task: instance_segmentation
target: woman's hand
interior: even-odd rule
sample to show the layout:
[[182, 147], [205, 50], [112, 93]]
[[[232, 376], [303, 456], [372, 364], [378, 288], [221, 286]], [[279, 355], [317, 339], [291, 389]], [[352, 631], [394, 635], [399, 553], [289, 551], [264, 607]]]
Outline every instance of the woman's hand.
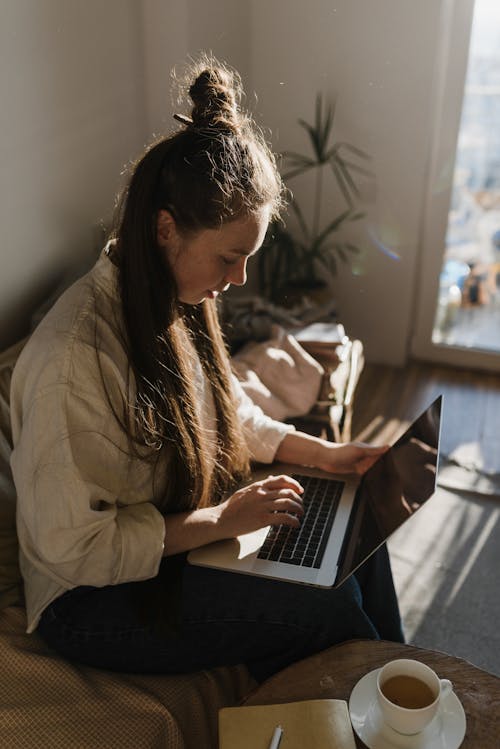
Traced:
[[378, 447], [356, 442], [340, 444], [323, 441], [323, 445], [318, 446], [318, 452], [316, 466], [325, 471], [336, 473], [350, 473], [363, 474], [373, 465], [380, 456], [388, 450], [389, 446], [386, 445]]
[[237, 491], [217, 508], [219, 512], [218, 526], [222, 537], [228, 538], [253, 531], [269, 525], [287, 525], [293, 527], [298, 527], [304, 511], [301, 496], [303, 490], [300, 484], [289, 476], [282, 475], [278, 476], [270, 476], [265, 479], [251, 484]]
[[387, 450], [389, 446], [375, 447], [362, 443], [354, 442], [342, 444], [329, 442], [323, 439], [297, 431], [286, 434], [277, 451], [275, 459], [281, 462], [310, 466], [334, 473], [353, 473], [362, 474]]
[[[271, 476], [240, 489], [219, 505], [165, 516], [164, 555], [173, 555], [215, 541], [254, 531], [269, 525], [285, 525], [297, 528], [304, 513], [301, 496], [303, 489], [297, 481], [287, 475]], [[329, 472], [340, 473], [364, 473], [388, 447], [372, 447], [359, 443], [336, 444], [298, 432], [286, 434], [279, 451], [279, 459], [286, 462], [317, 467]]]

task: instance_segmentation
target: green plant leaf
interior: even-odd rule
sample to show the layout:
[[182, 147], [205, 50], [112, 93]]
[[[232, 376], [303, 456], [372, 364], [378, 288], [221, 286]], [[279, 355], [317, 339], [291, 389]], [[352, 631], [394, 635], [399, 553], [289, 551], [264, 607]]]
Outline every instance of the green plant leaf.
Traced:
[[292, 177], [299, 176], [307, 172], [312, 168], [316, 166], [316, 163], [314, 163], [310, 166], [297, 168], [283, 174], [283, 180], [288, 180], [294, 178]]
[[318, 133], [318, 138], [320, 146], [321, 160], [322, 164], [326, 162], [328, 158], [327, 145], [331, 135], [334, 117], [335, 105], [330, 103], [326, 105], [326, 109], [323, 114], [323, 98], [321, 94], [318, 94], [316, 101], [316, 129]]
[[336, 248], [338, 254], [340, 258], [344, 264], [348, 264], [349, 263], [349, 259], [342, 245], [338, 244]]
[[318, 158], [321, 162], [323, 159], [323, 154], [324, 150], [323, 145], [322, 120], [323, 99], [321, 93], [318, 93], [316, 97], [315, 106], [315, 123], [314, 128], [318, 145]]
[[285, 158], [291, 161], [296, 165], [309, 166], [315, 166], [315, 161], [311, 159], [311, 158], [295, 152], [290, 152], [286, 151], [282, 153]]
[[347, 185], [347, 189], [349, 190], [350, 194], [358, 198], [360, 197], [360, 193], [358, 188], [345, 165], [345, 162], [338, 156], [336, 163], [342, 174], [345, 181]]
[[332, 159], [336, 159], [339, 150], [339, 146], [336, 142], [328, 151], [326, 154], [326, 160], [328, 161]]
[[332, 170], [337, 182], [337, 184], [344, 197], [345, 201], [349, 207], [350, 210], [353, 206], [354, 202], [350, 192], [348, 184], [346, 182], [343, 174], [337, 163], [337, 160], [331, 160], [330, 163]]
[[310, 138], [312, 146], [316, 159], [316, 163], [322, 163], [321, 156], [321, 147], [317, 132], [315, 128], [308, 123], [301, 119], [297, 120], [301, 126], [305, 128]]
[[317, 237], [322, 240], [335, 231], [339, 229], [343, 222], [347, 220], [350, 214], [350, 209], [347, 209], [336, 217]]
[[360, 158], [371, 161], [371, 158], [369, 154], [347, 142], [341, 142], [338, 144], [339, 148], [344, 148], [350, 151], [355, 154]]
[[[321, 93], [316, 95], [312, 123], [300, 118], [297, 123], [307, 132], [307, 152], [283, 151], [283, 178], [285, 182], [316, 170], [316, 182], [311, 187], [312, 214], [305, 212], [291, 193], [289, 197], [289, 216], [294, 219], [292, 235], [283, 223], [275, 223], [272, 228], [272, 235], [259, 254], [259, 283], [273, 301], [280, 303], [286, 288], [291, 283], [305, 283], [319, 278], [318, 273], [321, 267], [332, 276], [337, 275], [339, 262], [344, 263], [354, 262], [354, 257], [362, 251], [354, 244], [339, 239], [340, 235], [336, 234], [346, 222], [354, 222], [364, 217], [365, 213], [358, 210], [360, 194], [356, 177], [374, 178], [365, 163], [371, 159], [366, 152], [349, 143], [334, 141], [334, 125], [337, 101], [331, 101]], [[332, 214], [334, 218], [322, 228], [321, 211], [325, 207], [322, 196], [326, 174], [333, 176], [337, 188], [334, 192]], [[323, 170], [325, 165], [329, 167], [328, 171]]]
[[317, 262], [324, 267], [329, 275], [333, 277], [337, 275], [337, 263], [332, 247], [329, 253], [322, 255], [317, 258]]
[[340, 214], [317, 235], [310, 246], [309, 251], [313, 256], [317, 258], [325, 252], [325, 242], [331, 234], [338, 230], [347, 219], [350, 213], [349, 209]]

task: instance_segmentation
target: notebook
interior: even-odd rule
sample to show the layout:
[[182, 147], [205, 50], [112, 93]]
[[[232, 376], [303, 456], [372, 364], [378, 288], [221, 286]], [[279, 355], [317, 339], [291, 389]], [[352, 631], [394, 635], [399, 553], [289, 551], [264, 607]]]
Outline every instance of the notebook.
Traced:
[[332, 477], [305, 470], [293, 474], [303, 486], [304, 515], [299, 529], [283, 526], [271, 526], [231, 539], [227, 539], [197, 548], [189, 553], [188, 560], [192, 564], [323, 587], [338, 587], [404, 523], [429, 500], [435, 491], [438, 466], [442, 400], [440, 395], [410, 426], [405, 432], [372, 466], [362, 477]]
[[335, 699], [316, 699], [288, 703], [220, 708], [218, 715], [219, 737], [219, 749], [268, 749], [276, 726], [280, 725], [283, 731], [280, 749], [356, 749], [355, 741], [346, 701]]

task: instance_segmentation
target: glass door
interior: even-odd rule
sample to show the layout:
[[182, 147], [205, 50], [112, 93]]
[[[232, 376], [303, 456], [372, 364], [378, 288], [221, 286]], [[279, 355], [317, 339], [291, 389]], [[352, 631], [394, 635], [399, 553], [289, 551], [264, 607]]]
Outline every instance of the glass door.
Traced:
[[[436, 143], [423, 242], [423, 271], [420, 281], [418, 323], [413, 347], [415, 355], [461, 366], [500, 370], [500, 0], [477, 0], [461, 6], [470, 12], [448, 16], [448, 37], [461, 26], [461, 49], [450, 42], [440, 93], [441, 114], [435, 136]], [[446, 182], [446, 166], [449, 172], [448, 189], [439, 189], [439, 177]], [[445, 141], [456, 143], [454, 158], [446, 150]], [[470, 29], [469, 44], [467, 38], [467, 21]], [[456, 120], [454, 131], [451, 120], [454, 116]]]

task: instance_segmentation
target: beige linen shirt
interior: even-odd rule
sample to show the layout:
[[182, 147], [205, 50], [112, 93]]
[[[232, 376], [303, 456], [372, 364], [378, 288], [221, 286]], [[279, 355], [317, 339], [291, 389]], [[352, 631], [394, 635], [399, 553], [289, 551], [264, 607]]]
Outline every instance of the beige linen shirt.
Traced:
[[[145, 458], [129, 455], [127, 438], [116, 417], [129, 403], [133, 403], [132, 380], [123, 340], [123, 322], [117, 284], [117, 270], [104, 251], [92, 270], [63, 294], [32, 335], [15, 366], [11, 389], [11, 415], [14, 447], [11, 462], [17, 494], [17, 524], [20, 548], [20, 564], [24, 578], [29, 632], [34, 630], [44, 609], [63, 592], [81, 585], [102, 586], [151, 578], [157, 574], [163, 553], [164, 521], [153, 501], [153, 465]], [[242, 428], [253, 460], [270, 463], [282, 439], [293, 428], [270, 419], [248, 398], [235, 378], [234, 384]], [[215, 435], [215, 410], [210, 388], [197, 357], [193, 363], [202, 427]], [[154, 479], [161, 482], [168, 482], [168, 460]]]

